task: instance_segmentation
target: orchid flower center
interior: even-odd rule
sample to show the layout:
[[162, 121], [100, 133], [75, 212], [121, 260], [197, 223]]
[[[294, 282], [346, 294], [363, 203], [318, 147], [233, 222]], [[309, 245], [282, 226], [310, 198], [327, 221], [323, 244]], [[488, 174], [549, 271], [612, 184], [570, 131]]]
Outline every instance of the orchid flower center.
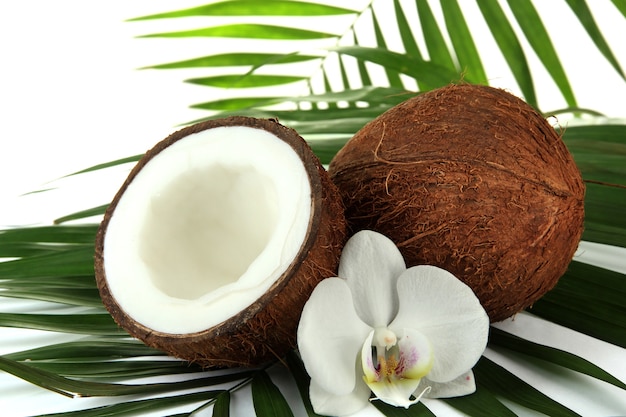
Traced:
[[429, 388], [418, 394], [417, 398], [411, 399], [422, 378], [430, 372], [433, 364], [433, 353], [431, 344], [425, 336], [416, 330], [410, 329], [404, 330], [402, 336], [398, 337], [394, 332], [387, 328], [378, 328], [370, 333], [363, 346], [361, 356], [365, 382], [373, 392], [378, 399], [395, 406], [401, 406], [407, 408], [420, 400], [421, 396], [427, 392]]

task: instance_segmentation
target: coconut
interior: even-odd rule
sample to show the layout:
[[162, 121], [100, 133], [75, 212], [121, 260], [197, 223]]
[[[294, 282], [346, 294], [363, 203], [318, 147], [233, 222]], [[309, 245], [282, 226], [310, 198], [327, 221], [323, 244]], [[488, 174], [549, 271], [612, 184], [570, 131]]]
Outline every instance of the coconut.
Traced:
[[338, 153], [329, 166], [330, 177], [340, 190], [345, 206], [350, 232], [370, 228], [386, 235], [398, 245], [408, 265], [431, 264], [447, 269], [472, 288], [486, 310], [492, 322], [503, 320], [531, 305], [554, 286], [567, 269], [582, 235], [584, 187], [581, 175], [561, 138], [543, 117], [528, 104], [501, 89], [474, 85], [450, 85], [409, 99], [384, 113], [363, 127]]
[[95, 267], [97, 284], [104, 304], [117, 323], [131, 335], [151, 346], [205, 367], [227, 367], [256, 365], [282, 356], [295, 345], [296, 330], [302, 308], [316, 284], [322, 279], [336, 274], [340, 252], [346, 239], [346, 227], [341, 200], [335, 187], [311, 149], [297, 133], [275, 121], [243, 117], [232, 117], [199, 123], [176, 132], [150, 149], [134, 168], [106, 211], [96, 238]]

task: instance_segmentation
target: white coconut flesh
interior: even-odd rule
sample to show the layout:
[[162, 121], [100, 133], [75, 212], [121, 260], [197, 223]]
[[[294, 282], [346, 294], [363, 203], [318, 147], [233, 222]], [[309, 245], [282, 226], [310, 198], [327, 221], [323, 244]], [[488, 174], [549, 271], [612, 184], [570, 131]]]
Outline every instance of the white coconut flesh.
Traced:
[[173, 334], [187, 334], [209, 329], [247, 308], [270, 288], [294, 260], [307, 234], [311, 213], [311, 187], [303, 162], [290, 146], [272, 134], [261, 129], [239, 126], [213, 128], [189, 135], [171, 145], [151, 159], [135, 177], [119, 200], [107, 228], [104, 243], [104, 267], [108, 287], [117, 303], [134, 320], [153, 330]]

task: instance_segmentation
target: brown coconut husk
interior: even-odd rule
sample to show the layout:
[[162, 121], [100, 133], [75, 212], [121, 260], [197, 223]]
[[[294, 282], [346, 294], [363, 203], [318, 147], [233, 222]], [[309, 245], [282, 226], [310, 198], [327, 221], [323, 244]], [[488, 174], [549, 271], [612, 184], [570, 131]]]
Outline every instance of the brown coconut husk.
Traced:
[[397, 244], [409, 265], [432, 264], [449, 270], [472, 288], [488, 313], [492, 322], [503, 320], [531, 305], [555, 285], [570, 263], [582, 234], [584, 211], [584, 186], [581, 175], [561, 138], [540, 114], [525, 102], [500, 89], [474, 85], [450, 85], [412, 98], [391, 109], [363, 127], [336, 156], [330, 164], [329, 173], [342, 194], [350, 230], [372, 229], [387, 235]]
[[[244, 117], [231, 117], [196, 124], [175, 132], [146, 153], [134, 168], [108, 208], [96, 237], [95, 267], [97, 283], [103, 303], [116, 322], [131, 335], [141, 340], [146, 344], [176, 357], [207, 367], [236, 367], [256, 365], [281, 357], [296, 346], [296, 331], [302, 309], [313, 289], [322, 279], [336, 275], [340, 253], [347, 238], [343, 207], [337, 189], [330, 180], [327, 173], [306, 142], [292, 129], [286, 127], [273, 120]], [[278, 137], [291, 146], [300, 157], [310, 179], [312, 207], [307, 236], [298, 254], [289, 267], [267, 292], [246, 309], [218, 325], [200, 332], [188, 334], [166, 334], [146, 327], [133, 319], [118, 304], [108, 288], [104, 260], [103, 246], [108, 224], [115, 213], [117, 203], [133, 179], [148, 161], [174, 143], [193, 133], [222, 126], [245, 126], [264, 130]]]

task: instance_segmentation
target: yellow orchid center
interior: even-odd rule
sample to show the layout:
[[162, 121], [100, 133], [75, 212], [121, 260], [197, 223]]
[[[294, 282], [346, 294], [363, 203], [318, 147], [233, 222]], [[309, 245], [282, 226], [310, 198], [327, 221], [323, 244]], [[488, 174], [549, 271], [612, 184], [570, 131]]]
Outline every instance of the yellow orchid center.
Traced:
[[418, 401], [428, 388], [418, 394], [417, 398], [411, 399], [420, 382], [421, 378], [428, 374], [432, 367], [434, 358], [431, 344], [425, 336], [414, 330], [405, 330], [400, 338], [394, 332], [387, 328], [378, 328], [373, 331], [365, 341], [362, 351], [363, 379], [378, 399], [395, 406], [402, 406], [406, 408]]

